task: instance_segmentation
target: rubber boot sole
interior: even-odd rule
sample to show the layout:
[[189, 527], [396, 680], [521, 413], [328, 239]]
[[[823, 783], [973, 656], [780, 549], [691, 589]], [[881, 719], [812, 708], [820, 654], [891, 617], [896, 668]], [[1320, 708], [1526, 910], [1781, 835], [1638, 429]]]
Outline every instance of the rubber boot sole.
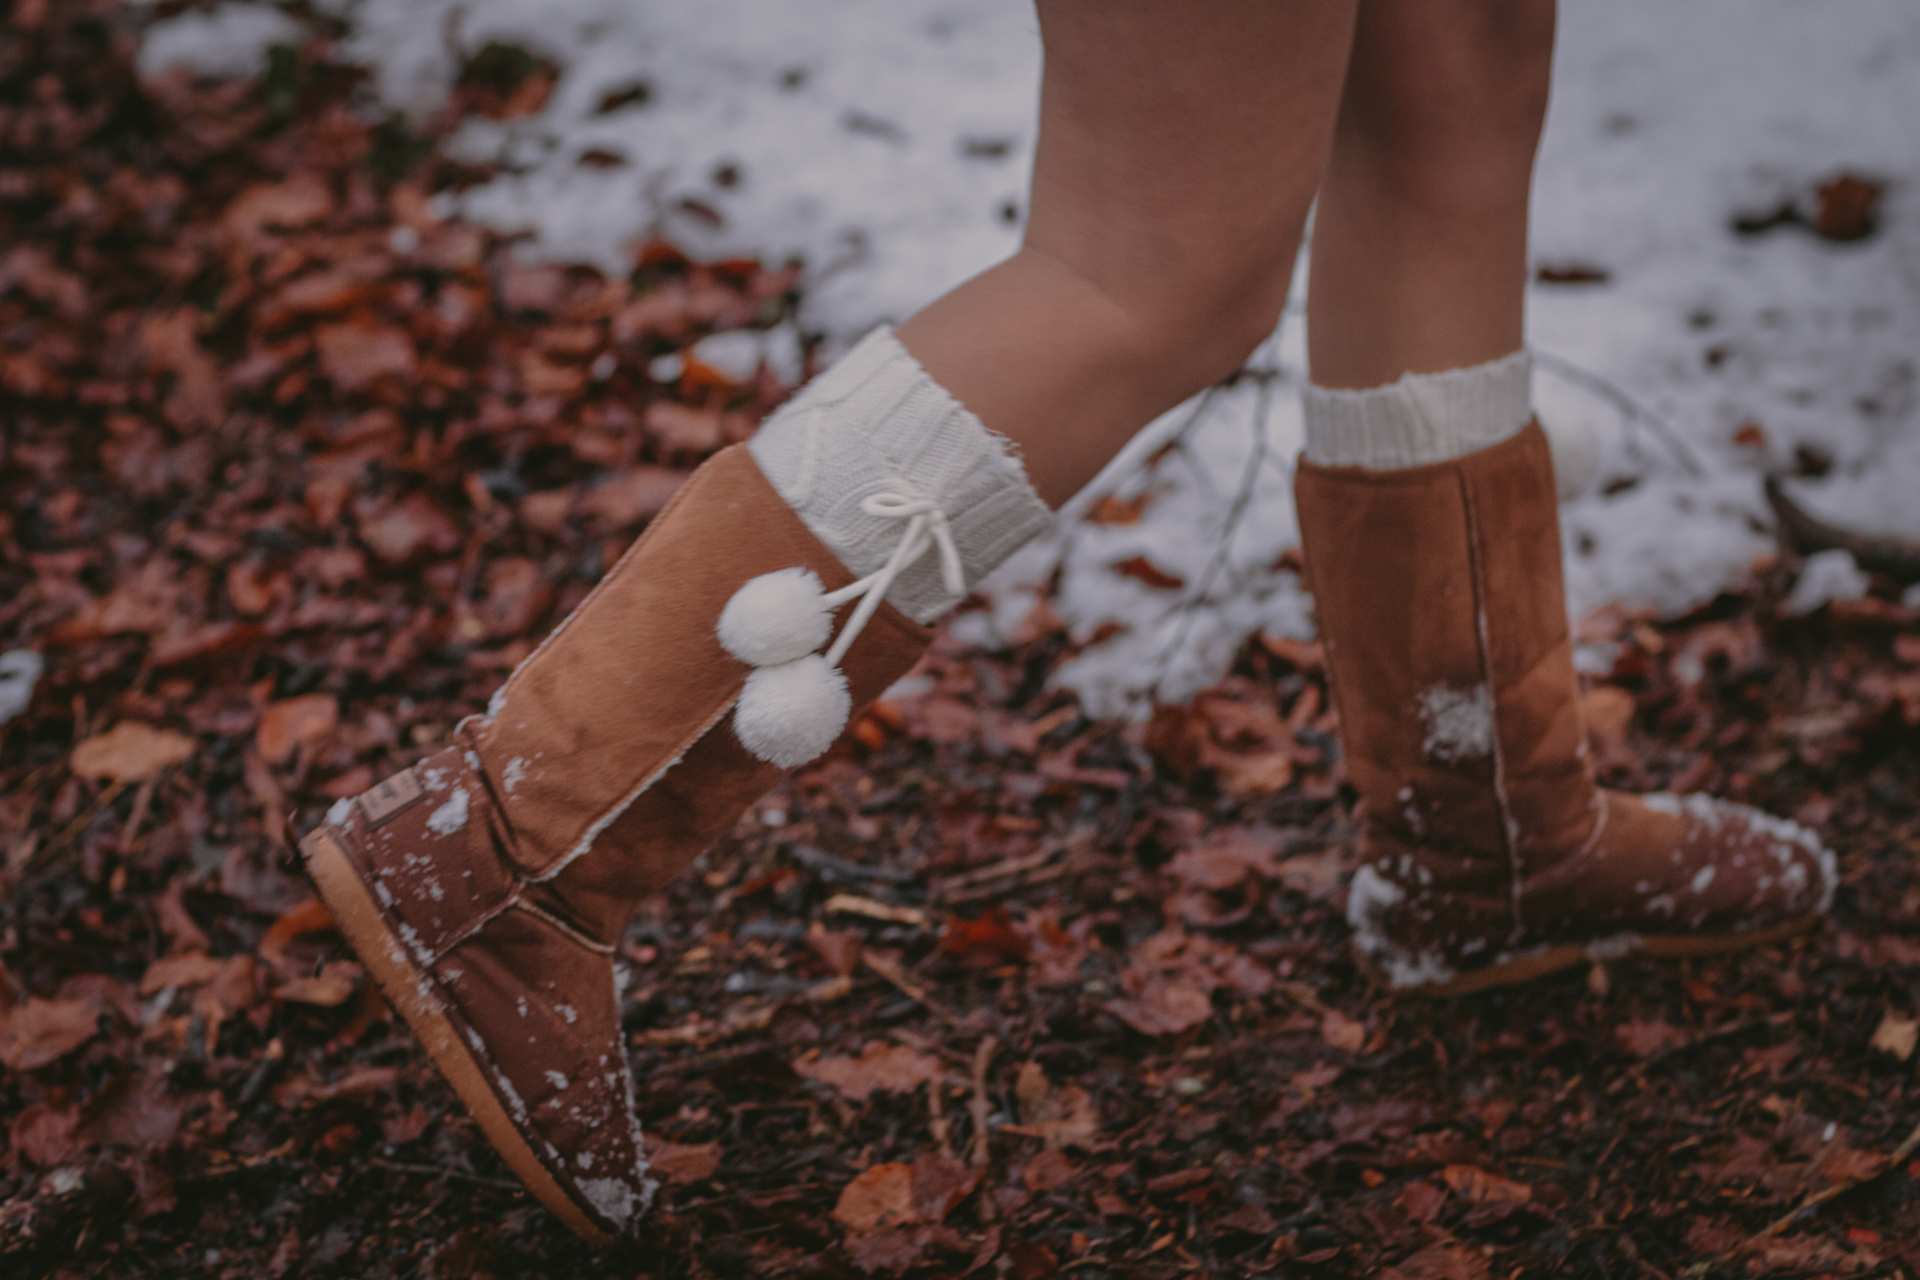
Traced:
[[349, 943], [390, 1003], [399, 1011], [443, 1076], [478, 1123], [485, 1136], [526, 1188], [573, 1232], [598, 1248], [614, 1244], [614, 1237], [598, 1227], [539, 1160], [487, 1080], [487, 1070], [468, 1048], [434, 993], [433, 980], [413, 964], [404, 946], [389, 928], [344, 849], [322, 827], [300, 843], [301, 853], [339, 932]]
[[[1446, 981], [1397, 988], [1381, 965], [1355, 947], [1353, 951], [1359, 966], [1371, 981], [1397, 995], [1444, 997], [1466, 995], [1498, 987], [1522, 983], [1592, 961], [1589, 942], [1554, 946], [1485, 968], [1468, 971]], [[1779, 942], [1813, 929], [1826, 918], [1820, 913], [1770, 928], [1733, 934], [1645, 937], [1619, 956], [1646, 955], [1666, 959], [1675, 959], [1747, 949]]]

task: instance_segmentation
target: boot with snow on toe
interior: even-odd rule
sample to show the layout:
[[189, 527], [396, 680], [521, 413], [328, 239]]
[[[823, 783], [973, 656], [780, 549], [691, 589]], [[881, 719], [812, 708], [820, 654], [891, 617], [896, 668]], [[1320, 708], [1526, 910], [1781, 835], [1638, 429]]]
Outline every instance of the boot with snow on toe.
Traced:
[[1746, 807], [1703, 796], [1629, 796], [1597, 787], [1588, 756], [1564, 597], [1554, 474], [1546, 440], [1537, 423], [1496, 444], [1436, 463], [1380, 469], [1299, 462], [1295, 485], [1302, 544], [1338, 712], [1348, 772], [1363, 801], [1359, 867], [1350, 889], [1349, 917], [1363, 962], [1390, 986], [1453, 994], [1530, 978], [1588, 960], [1638, 952], [1678, 957], [1765, 943], [1811, 927], [1829, 907], [1836, 881], [1833, 856], [1805, 829]]

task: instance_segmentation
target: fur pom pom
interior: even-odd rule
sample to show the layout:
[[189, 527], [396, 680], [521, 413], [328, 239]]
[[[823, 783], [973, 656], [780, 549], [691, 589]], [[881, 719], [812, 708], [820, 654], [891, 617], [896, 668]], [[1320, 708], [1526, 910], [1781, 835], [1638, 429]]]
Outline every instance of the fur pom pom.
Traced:
[[780, 665], [757, 667], [748, 677], [734, 712], [734, 729], [740, 741], [753, 755], [783, 768], [794, 768], [818, 757], [832, 745], [846, 725], [852, 707], [846, 677], [821, 655], [811, 653]]
[[716, 630], [723, 647], [737, 659], [757, 667], [770, 667], [794, 661], [823, 647], [831, 635], [831, 612], [824, 603], [824, 589], [817, 575], [809, 569], [795, 567], [763, 574], [748, 581], [736, 591], [722, 611]]

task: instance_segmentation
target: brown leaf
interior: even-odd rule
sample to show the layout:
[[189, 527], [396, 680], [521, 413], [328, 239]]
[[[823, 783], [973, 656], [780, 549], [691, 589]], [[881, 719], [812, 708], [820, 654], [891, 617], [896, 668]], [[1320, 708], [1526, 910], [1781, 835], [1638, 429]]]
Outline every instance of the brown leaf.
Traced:
[[1495, 1203], [1524, 1204], [1532, 1198], [1531, 1186], [1509, 1180], [1471, 1165], [1451, 1165], [1441, 1170], [1441, 1177], [1454, 1192], [1475, 1203]]
[[280, 1000], [320, 1007], [338, 1007], [352, 996], [363, 973], [359, 965], [349, 961], [328, 961], [318, 975], [300, 975], [284, 981], [274, 989], [273, 995]]
[[862, 934], [855, 930], [833, 931], [816, 920], [809, 928], [806, 938], [807, 946], [836, 974], [851, 975], [858, 969], [862, 950]]
[[44, 1101], [25, 1106], [14, 1118], [9, 1128], [10, 1148], [41, 1168], [53, 1168], [65, 1162], [78, 1148], [76, 1133], [79, 1116], [78, 1109], [71, 1106], [55, 1107]]
[[318, 898], [308, 898], [289, 909], [276, 919], [263, 934], [258, 945], [259, 954], [270, 966], [280, 968], [287, 947], [294, 939], [307, 934], [331, 930], [334, 926], [331, 915], [324, 903]]
[[935, 1153], [924, 1153], [917, 1157], [912, 1167], [911, 1184], [911, 1199], [914, 1213], [921, 1222], [940, 1223], [977, 1187], [983, 1175], [982, 1171]]
[[917, 1220], [913, 1204], [913, 1167], [903, 1163], [882, 1163], [860, 1173], [843, 1191], [831, 1216], [852, 1231], [871, 1232], [888, 1226], [912, 1223]]
[[121, 721], [106, 733], [87, 739], [74, 747], [70, 762], [74, 774], [96, 781], [107, 780], [128, 783], [144, 781], [167, 766], [182, 763], [192, 756], [196, 748], [195, 740], [180, 733], [133, 721]]
[[1323, 1041], [1331, 1047], [1348, 1052], [1359, 1052], [1366, 1042], [1367, 1032], [1365, 1025], [1348, 1017], [1337, 1009], [1328, 1009], [1322, 1019], [1320, 1030]]
[[1135, 556], [1110, 566], [1114, 572], [1141, 582], [1152, 588], [1162, 590], [1179, 590], [1185, 586], [1185, 579], [1164, 571], [1153, 565], [1145, 556]]
[[1024, 961], [1030, 955], [1029, 939], [1013, 926], [1011, 917], [1005, 908], [996, 906], [972, 920], [956, 916], [948, 922], [940, 940], [940, 948], [969, 966], [985, 968], [1007, 963]]
[[1655, 1018], [1647, 1021], [1633, 1020], [1619, 1025], [1616, 1029], [1616, 1036], [1628, 1051], [1638, 1057], [1651, 1057], [1688, 1043], [1688, 1033]]
[[1427, 1246], [1397, 1265], [1380, 1273], [1379, 1280], [1485, 1280], [1489, 1273], [1489, 1260], [1479, 1248], [1443, 1242]]
[[676, 1185], [692, 1185], [710, 1178], [718, 1168], [721, 1160], [720, 1143], [681, 1144], [646, 1135], [645, 1143], [649, 1171]]
[[687, 472], [665, 467], [645, 465], [631, 468], [584, 494], [580, 500], [579, 509], [615, 528], [624, 528], [654, 516], [664, 509], [687, 478]]
[[142, 977], [138, 989], [140, 996], [151, 996], [169, 987], [189, 989], [203, 985], [218, 976], [223, 962], [201, 953], [190, 952], [164, 957], [153, 962]]
[[1065, 1184], [1071, 1180], [1075, 1171], [1074, 1163], [1059, 1149], [1048, 1148], [1027, 1162], [1021, 1170], [1021, 1180], [1030, 1191], [1043, 1192]]
[[1040, 1064], [1029, 1062], [1022, 1065], [1016, 1075], [1015, 1091], [1023, 1124], [1003, 1126], [1004, 1131], [1041, 1139], [1051, 1148], [1070, 1146], [1084, 1148], [1093, 1141], [1099, 1127], [1098, 1107], [1086, 1090], [1077, 1085], [1053, 1087]]
[[1150, 981], [1137, 996], [1115, 998], [1106, 1002], [1104, 1007], [1128, 1025], [1141, 1033], [1156, 1036], [1178, 1034], [1208, 1021], [1213, 1016], [1213, 1006], [1206, 993], [1184, 983], [1162, 979]]
[[1883, 1016], [1871, 1039], [1870, 1048], [1889, 1054], [1903, 1062], [1912, 1056], [1920, 1037], [1920, 1020], [1901, 1018], [1889, 1010]]
[[459, 530], [450, 517], [426, 495], [415, 493], [394, 505], [360, 510], [357, 527], [360, 538], [379, 559], [391, 565], [402, 565], [420, 552], [448, 555], [459, 547], [461, 538]]
[[310, 225], [324, 218], [332, 210], [333, 200], [325, 182], [316, 172], [300, 171], [283, 183], [253, 185], [228, 205], [221, 219], [223, 229], [230, 235], [252, 239], [268, 228], [292, 228]]
[[1085, 517], [1088, 523], [1106, 525], [1132, 525], [1138, 522], [1152, 498], [1152, 493], [1142, 493], [1130, 499], [1121, 499], [1112, 495], [1104, 495], [1091, 506]]
[[359, 391], [381, 377], [410, 378], [415, 370], [415, 353], [412, 340], [402, 328], [363, 321], [352, 321], [320, 326], [313, 332], [321, 367], [339, 393], [348, 394]]
[[696, 408], [671, 401], [661, 400], [650, 404], [644, 412], [643, 419], [646, 430], [656, 438], [663, 450], [704, 455], [718, 449], [724, 442], [724, 426], [721, 412], [717, 409]]
[[338, 702], [331, 694], [315, 693], [269, 703], [262, 712], [256, 734], [256, 744], [261, 758], [271, 765], [285, 764], [299, 744], [312, 741], [332, 731], [338, 723], [339, 711]]
[[1438, 1217], [1445, 1207], [1447, 1193], [1427, 1179], [1416, 1179], [1405, 1184], [1396, 1199], [1395, 1204], [1414, 1222], [1427, 1223]]
[[0, 1022], [0, 1063], [16, 1071], [32, 1070], [53, 1062], [80, 1048], [97, 1033], [97, 1011], [93, 1002], [74, 999], [45, 1000], [35, 997], [12, 1009]]
[[874, 1041], [867, 1044], [858, 1058], [828, 1057], [794, 1063], [794, 1068], [799, 1074], [832, 1085], [844, 1096], [855, 1101], [865, 1101], [874, 1091], [908, 1092], [946, 1074], [937, 1059], [903, 1046]]

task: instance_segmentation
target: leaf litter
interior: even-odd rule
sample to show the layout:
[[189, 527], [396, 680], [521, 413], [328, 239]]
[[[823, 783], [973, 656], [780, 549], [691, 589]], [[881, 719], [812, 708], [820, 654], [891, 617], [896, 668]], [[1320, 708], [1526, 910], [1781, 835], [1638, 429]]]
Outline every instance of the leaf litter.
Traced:
[[[1783, 612], [1798, 564], [1788, 553], [1694, 616], [1668, 621], [1617, 607], [1582, 621], [1597, 764], [1617, 785], [1701, 787], [1813, 824], [1840, 850], [1843, 884], [1829, 928], [1778, 948], [1670, 965], [1618, 960], [1530, 987], [1448, 1002], [1387, 999], [1350, 962], [1342, 916], [1354, 823], [1319, 646], [1259, 636], [1220, 685], [1140, 726], [1091, 720], [1046, 675], [1077, 648], [1044, 597], [1010, 649], [977, 653], [942, 637], [920, 667], [638, 916], [619, 947], [640, 1114], [663, 1191], [644, 1240], [615, 1269], [655, 1276], [935, 1276], [1920, 1274], [1920, 1167], [1908, 1142], [1920, 1104], [1911, 1066], [1919, 1001], [1920, 617], [1890, 579], [1801, 617]], [[479, 177], [432, 150], [465, 111], [512, 119], [543, 101], [560, 71], [525, 51], [483, 48], [450, 113], [419, 131], [364, 115], [320, 16], [258, 83], [133, 77], [134, 11], [107, 0], [12, 6], [0, 93], [11, 150], [0, 174], [0, 379], [10, 406], [0, 463], [0, 643], [11, 665], [0, 747], [0, 1134], [0, 1269], [11, 1275], [578, 1275], [604, 1269], [521, 1191], [340, 944], [293, 862], [290, 843], [331, 805], [434, 748], [585, 592], [707, 452], [745, 435], [789, 390], [763, 369], [737, 382], [690, 355], [703, 336], [778, 324], [792, 308], [795, 271], [638, 245], [628, 277], [517, 262], [502, 236], [433, 217], [431, 195]], [[1144, 559], [1129, 571], [1156, 590], [1169, 577]], [[1113, 502], [1094, 518], [1125, 524], [1140, 507]]]

